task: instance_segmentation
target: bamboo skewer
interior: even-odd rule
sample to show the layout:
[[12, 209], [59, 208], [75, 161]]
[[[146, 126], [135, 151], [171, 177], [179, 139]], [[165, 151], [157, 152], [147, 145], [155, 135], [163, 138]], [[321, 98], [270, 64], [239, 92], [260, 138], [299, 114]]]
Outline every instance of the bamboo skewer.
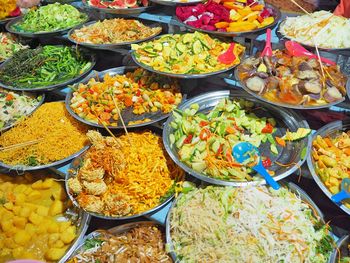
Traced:
[[6, 151], [14, 149], [28, 146], [36, 144], [42, 141], [43, 140], [45, 139], [42, 138], [40, 139], [39, 139], [31, 141], [24, 142], [3, 147], [0, 148], [0, 151]]
[[326, 79], [325, 76], [323, 64], [321, 60], [320, 53], [319, 55], [318, 45], [316, 43], [315, 39], [313, 38], [314, 45], [316, 50], [316, 52], [318, 59], [321, 69], [321, 70], [323, 77], [324, 81]]
[[130, 139], [129, 134], [124, 121], [119, 108], [116, 102], [114, 97], [112, 95], [112, 99], [114, 103], [117, 110], [118, 114], [123, 126], [125, 132], [128, 137], [128, 138], [130, 144]]
[[300, 5], [295, 1], [293, 0], [290, 1], [293, 3], [298, 7], [304, 12], [309, 15], [311, 14]]

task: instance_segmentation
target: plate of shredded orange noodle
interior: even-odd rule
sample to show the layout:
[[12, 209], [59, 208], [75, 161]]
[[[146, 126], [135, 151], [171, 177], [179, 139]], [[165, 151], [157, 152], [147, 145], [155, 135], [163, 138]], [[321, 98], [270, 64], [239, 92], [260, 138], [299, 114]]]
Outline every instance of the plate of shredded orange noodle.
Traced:
[[45, 103], [41, 106], [30, 116], [17, 123], [14, 127], [0, 135], [0, 167], [11, 170], [35, 170], [42, 169], [62, 164], [72, 159], [86, 150], [89, 144], [88, 137], [85, 135], [88, 130], [87, 126], [77, 121], [66, 111], [63, 101]]
[[160, 136], [151, 131], [131, 132], [117, 137], [113, 136], [102, 136], [98, 131], [89, 131], [87, 135], [92, 145], [86, 152], [74, 159], [66, 176], [66, 188], [69, 195], [74, 204], [92, 215], [100, 218], [121, 220], [139, 217], [159, 210], [168, 203], [179, 189], [184, 178], [184, 171], [175, 164], [166, 153]]

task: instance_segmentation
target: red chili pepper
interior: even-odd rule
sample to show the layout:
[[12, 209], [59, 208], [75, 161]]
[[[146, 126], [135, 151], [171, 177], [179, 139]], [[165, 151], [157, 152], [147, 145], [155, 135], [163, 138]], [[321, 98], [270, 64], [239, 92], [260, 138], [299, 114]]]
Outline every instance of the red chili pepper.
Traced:
[[266, 158], [266, 159], [262, 161], [262, 165], [266, 168], [270, 167], [272, 163], [270, 159], [268, 158]]
[[135, 94], [137, 95], [135, 96], [140, 96], [141, 95], [141, 91], [139, 90], [137, 90]]
[[222, 155], [221, 154], [223, 150], [223, 144], [220, 144], [220, 145], [215, 155], [216, 156]]
[[272, 133], [274, 128], [273, 127], [270, 123], [267, 123], [265, 127], [263, 128], [261, 132], [264, 133]]
[[192, 141], [193, 135], [191, 134], [189, 135], [188, 135], [184, 141], [184, 144], [190, 144]]
[[207, 129], [202, 129], [199, 135], [199, 138], [202, 140], [206, 140], [210, 138], [211, 134], [209, 130]]
[[199, 126], [202, 127], [207, 126], [209, 122], [205, 121], [200, 121]]

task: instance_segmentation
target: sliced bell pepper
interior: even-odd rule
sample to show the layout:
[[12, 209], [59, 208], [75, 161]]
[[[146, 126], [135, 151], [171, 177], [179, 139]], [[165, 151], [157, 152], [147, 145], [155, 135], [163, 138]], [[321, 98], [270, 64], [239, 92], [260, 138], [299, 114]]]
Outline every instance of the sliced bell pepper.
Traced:
[[205, 129], [202, 129], [199, 135], [199, 138], [202, 140], [207, 140], [211, 137], [211, 133], [208, 129], [204, 128]]
[[251, 10], [254, 11], [262, 11], [264, 9], [264, 5], [260, 4], [256, 4], [258, 5], [251, 6]]
[[236, 131], [233, 127], [229, 126], [226, 128], [226, 133], [231, 134], [237, 133], [236, 132]]
[[221, 155], [223, 150], [223, 144], [220, 144], [220, 145], [215, 155], [216, 157]]
[[272, 133], [274, 128], [273, 127], [270, 123], [267, 123], [265, 127], [263, 128], [261, 132], [264, 133]]
[[204, 121], [200, 121], [199, 126], [202, 127], [207, 126], [209, 123], [210, 122]]
[[286, 141], [282, 138], [276, 136], [275, 139], [277, 143], [278, 144], [283, 147], [287, 146], [286, 145]]
[[193, 135], [191, 134], [189, 134], [184, 141], [183, 144], [190, 144], [192, 141]]
[[215, 23], [215, 27], [220, 29], [225, 28], [226, 28], [230, 25], [229, 24], [228, 22], [217, 22], [219, 23]]

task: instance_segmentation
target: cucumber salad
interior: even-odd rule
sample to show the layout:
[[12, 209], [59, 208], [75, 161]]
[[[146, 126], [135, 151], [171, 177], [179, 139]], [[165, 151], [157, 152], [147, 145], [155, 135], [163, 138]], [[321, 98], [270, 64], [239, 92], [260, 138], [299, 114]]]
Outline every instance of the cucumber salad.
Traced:
[[[190, 168], [197, 172], [213, 178], [228, 181], [247, 181], [256, 180], [260, 178], [259, 176], [250, 176], [253, 171], [251, 167], [255, 165], [258, 160], [255, 155], [250, 158], [245, 162], [241, 164], [236, 161], [232, 155], [232, 147], [239, 142], [249, 142], [258, 148], [263, 146], [271, 151], [270, 156], [278, 155], [280, 149], [285, 146], [286, 141], [293, 141], [303, 138], [309, 134], [310, 130], [301, 128], [294, 132], [288, 131], [286, 135], [279, 137], [275, 136], [276, 128], [276, 122], [274, 118], [259, 117], [254, 113], [254, 109], [259, 108], [254, 103], [243, 99], [239, 100], [222, 99], [209, 113], [199, 112], [199, 104], [193, 104], [188, 108], [182, 111], [177, 109], [173, 112], [173, 120], [170, 124], [173, 130], [169, 136], [170, 144], [177, 151], [180, 160]], [[273, 164], [269, 157], [262, 154], [261, 160], [265, 168], [269, 168]], [[274, 175], [274, 171], [269, 171], [270, 175]]]

